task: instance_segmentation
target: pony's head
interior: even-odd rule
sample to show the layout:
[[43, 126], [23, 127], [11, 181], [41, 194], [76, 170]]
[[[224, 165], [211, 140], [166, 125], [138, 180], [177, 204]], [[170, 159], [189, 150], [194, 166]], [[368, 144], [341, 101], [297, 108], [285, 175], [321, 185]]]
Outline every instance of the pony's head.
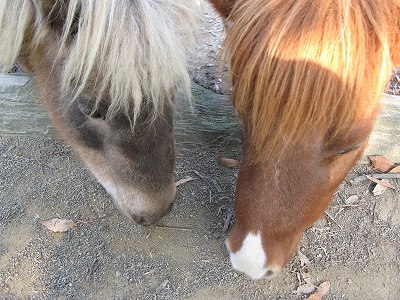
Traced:
[[17, 61], [34, 77], [38, 87], [39, 97], [49, 113], [51, 120], [60, 134], [78, 153], [89, 169], [112, 197], [118, 207], [124, 214], [138, 223], [146, 225], [153, 223], [169, 212], [176, 196], [176, 190], [173, 178], [175, 159], [172, 118], [173, 103], [179, 86], [190, 94], [190, 82], [186, 68], [186, 49], [194, 26], [195, 12], [191, 4], [183, 0], [161, 1], [127, 0], [70, 0], [66, 1], [52, 0], [1, 0], [0, 7], [0, 66], [3, 71]]
[[289, 260], [296, 248], [304, 230], [319, 218], [328, 205], [335, 190], [362, 153], [372, 127], [378, 108], [379, 99], [388, 78], [394, 61], [398, 61], [399, 49], [400, 13], [399, 2], [392, 0], [375, 1], [371, 0], [333, 0], [325, 1], [303, 0], [214, 0], [214, 5], [221, 15], [227, 17], [230, 24], [225, 42], [225, 55], [231, 69], [231, 80], [233, 88], [232, 101], [243, 123], [243, 160], [238, 177], [236, 195], [236, 223], [226, 241], [233, 267], [254, 279], [270, 278], [277, 274]]

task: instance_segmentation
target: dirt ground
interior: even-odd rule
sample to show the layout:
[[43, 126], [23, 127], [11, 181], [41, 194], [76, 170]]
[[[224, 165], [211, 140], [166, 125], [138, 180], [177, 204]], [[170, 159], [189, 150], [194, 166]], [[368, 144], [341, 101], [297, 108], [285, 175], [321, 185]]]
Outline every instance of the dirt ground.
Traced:
[[[219, 156], [241, 159], [240, 143], [227, 132], [218, 132], [218, 139], [204, 139], [202, 145], [191, 147], [184, 143], [178, 143], [176, 180], [190, 176], [196, 179], [179, 186], [179, 196], [171, 214], [154, 226], [142, 227], [131, 223], [117, 211], [108, 195], [83, 167], [70, 148], [55, 138], [39, 137], [0, 136], [0, 299], [263, 299], [303, 299], [307, 294], [296, 294], [296, 290], [302, 283], [300, 259], [297, 254], [280, 275], [271, 281], [252, 281], [232, 270], [223, 242], [234, 221], [234, 189], [238, 168], [228, 169], [216, 164]], [[327, 213], [313, 226], [306, 231], [299, 249], [310, 261], [309, 273], [317, 284], [326, 281], [331, 281], [331, 290], [326, 299], [400, 299], [400, 180], [390, 180], [397, 190], [388, 190], [378, 197], [370, 193], [371, 183], [367, 181], [357, 183], [345, 182], [340, 186]], [[198, 47], [200, 54], [197, 60], [205, 62], [193, 70], [194, 80], [215, 92], [228, 93], [223, 76], [218, 75], [218, 52], [223, 24], [208, 10], [202, 37], [209, 36]], [[51, 233], [39, 223], [52, 218], [73, 219], [78, 225], [67, 233]], [[351, 172], [359, 174], [373, 173], [371, 166], [359, 165]], [[351, 195], [357, 195], [360, 200], [350, 206], [345, 202]]]

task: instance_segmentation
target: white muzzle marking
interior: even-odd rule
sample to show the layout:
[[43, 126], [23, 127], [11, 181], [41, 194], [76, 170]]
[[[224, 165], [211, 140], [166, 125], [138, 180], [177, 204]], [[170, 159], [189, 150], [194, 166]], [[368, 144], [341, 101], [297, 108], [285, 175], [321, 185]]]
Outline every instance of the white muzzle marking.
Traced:
[[254, 234], [249, 232], [244, 240], [241, 248], [235, 253], [231, 253], [229, 245], [227, 245], [228, 251], [229, 249], [230, 258], [233, 268], [240, 272], [244, 273], [252, 279], [254, 280], [264, 278], [267, 273], [268, 269], [266, 267], [267, 257], [262, 245], [261, 235], [258, 233]]

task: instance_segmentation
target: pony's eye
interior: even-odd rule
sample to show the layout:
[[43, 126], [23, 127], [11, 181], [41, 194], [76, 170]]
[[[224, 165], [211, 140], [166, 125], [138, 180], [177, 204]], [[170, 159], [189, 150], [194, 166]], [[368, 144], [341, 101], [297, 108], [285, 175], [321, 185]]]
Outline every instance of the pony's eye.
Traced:
[[343, 155], [356, 150], [360, 147], [360, 144], [356, 144], [358, 145], [354, 145], [338, 152], [335, 154], [339, 155]]
[[82, 98], [78, 100], [78, 105], [81, 112], [91, 118], [105, 120], [107, 115], [108, 107], [107, 105], [101, 103], [95, 108], [93, 104], [88, 100]]
[[96, 119], [101, 119], [105, 120], [106, 118], [106, 116], [96, 111], [94, 112], [90, 115], [89, 116]]

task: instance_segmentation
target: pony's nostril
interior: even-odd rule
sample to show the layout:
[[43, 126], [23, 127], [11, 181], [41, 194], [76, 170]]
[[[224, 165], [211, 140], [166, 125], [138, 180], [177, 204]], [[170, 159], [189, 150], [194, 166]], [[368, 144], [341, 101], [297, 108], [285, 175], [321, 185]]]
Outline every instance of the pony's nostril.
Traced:
[[265, 279], [269, 279], [267, 280], [274, 278], [279, 272], [280, 271], [271, 270], [273, 269], [268, 269], [265, 273], [263, 277]]
[[174, 203], [171, 203], [168, 208], [166, 212], [167, 214], [172, 210]]
[[269, 277], [273, 275], [275, 273], [271, 270], [268, 270], [265, 274], [266, 277]]
[[140, 225], [146, 226], [154, 224], [158, 221], [163, 217], [170, 213], [173, 207], [173, 203], [172, 203], [161, 212], [159, 212], [156, 214], [143, 214], [137, 215], [132, 213], [128, 215], [133, 221]]
[[142, 216], [132, 216], [132, 218], [136, 223], [140, 225], [147, 226], [152, 224], [152, 222], [149, 222], [149, 221], [146, 217]]

